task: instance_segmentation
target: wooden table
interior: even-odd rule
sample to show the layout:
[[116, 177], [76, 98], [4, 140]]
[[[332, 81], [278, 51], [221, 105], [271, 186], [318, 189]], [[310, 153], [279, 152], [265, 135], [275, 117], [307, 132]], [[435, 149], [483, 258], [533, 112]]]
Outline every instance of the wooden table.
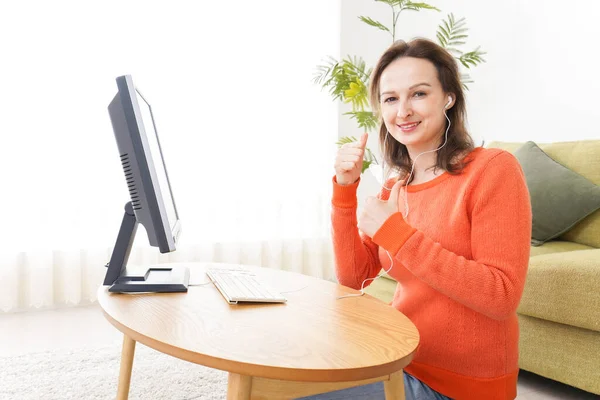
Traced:
[[[98, 299], [107, 320], [124, 334], [117, 399], [127, 399], [128, 395], [136, 341], [180, 359], [229, 372], [227, 399], [290, 399], [384, 380], [386, 399], [405, 399], [402, 370], [411, 360], [419, 342], [418, 331], [410, 320], [392, 307], [368, 295], [338, 299], [342, 295], [359, 292], [325, 280], [291, 272], [250, 266], [260, 276], [287, 297], [288, 302], [284, 304], [229, 305], [212, 284], [190, 287], [188, 293], [156, 294], [110, 294], [104, 285], [98, 289]], [[207, 264], [185, 263], [191, 270], [191, 283], [209, 282], [203, 270]]]

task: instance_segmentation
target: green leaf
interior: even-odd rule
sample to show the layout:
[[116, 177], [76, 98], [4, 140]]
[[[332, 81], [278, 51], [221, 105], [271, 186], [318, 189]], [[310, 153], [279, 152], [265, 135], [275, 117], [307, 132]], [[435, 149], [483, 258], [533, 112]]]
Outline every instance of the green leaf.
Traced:
[[366, 70], [366, 63], [361, 57], [353, 56], [355, 57], [348, 56], [344, 61], [344, 66], [357, 75], [366, 85], [370, 77], [371, 71], [372, 73], [372, 68]]
[[439, 44], [443, 47], [447, 47], [445, 45], [446, 42], [444, 36], [439, 32], [437, 32], [436, 35], [438, 39]]
[[349, 88], [344, 91], [344, 101], [352, 104], [354, 110], [363, 110], [368, 104], [368, 89], [361, 80], [357, 78], [357, 79], [349, 84]]
[[383, 31], [385, 31], [391, 34], [391, 33], [390, 29], [381, 23], [370, 18], [369, 17], [359, 16], [359, 19], [369, 25], [377, 28]]
[[345, 74], [338, 61], [331, 56], [326, 60], [326, 64], [317, 66], [315, 75], [313, 79], [313, 82], [320, 85], [324, 89], [328, 89], [334, 100], [341, 98], [343, 91], [348, 84], [349, 79]]
[[481, 51], [478, 46], [475, 50], [463, 54], [459, 57], [459, 61], [467, 68], [469, 69], [473, 66], [476, 66], [481, 63], [486, 61], [482, 56], [486, 54], [486, 52]]
[[453, 25], [453, 21], [449, 18], [450, 20], [450, 24], [444, 20], [442, 21], [444, 25], [444, 32], [446, 36], [446, 37], [450, 37], [449, 31], [450, 33], [452, 30], [451, 26]]
[[361, 173], [365, 173], [364, 172], [373, 162], [378, 163], [378, 162], [375, 156], [372, 152], [367, 146], [365, 150], [362, 168]]
[[323, 84], [323, 82], [331, 78], [331, 74], [333, 69], [338, 62], [333, 57], [329, 56], [328, 60], [326, 65], [318, 65], [316, 68], [316, 72], [312, 81], [316, 84]]
[[465, 53], [458, 48], [459, 47], [466, 44], [466, 40], [468, 37], [468, 29], [466, 26], [466, 22], [465, 18], [456, 19], [454, 15], [450, 12], [438, 27], [438, 30], [436, 34], [439, 44], [455, 56], [461, 64], [468, 65], [472, 64], [471, 60], [461, 60], [460, 58]]
[[[438, 26], [436, 37], [440, 45], [453, 55], [461, 65], [468, 69], [486, 61], [482, 56], [487, 53], [481, 51], [479, 47], [472, 51], [466, 53], [459, 48], [467, 43], [468, 35], [468, 31], [465, 18], [456, 19], [454, 15], [450, 12], [446, 17]], [[467, 74], [462, 83], [464, 88], [468, 90], [467, 83], [473, 82]]]
[[369, 167], [372, 163], [372, 161], [369, 161], [363, 160], [363, 164], [361, 170], [361, 174], [365, 172]]
[[344, 113], [344, 115], [349, 115], [351, 119], [355, 119], [359, 127], [369, 131], [377, 128], [379, 122], [376, 116], [370, 111], [355, 111], [351, 112]]
[[[459, 35], [468, 31], [468, 28], [458, 28], [457, 30], [456, 26], [452, 29], [453, 37], [459, 37], [458, 35]], [[468, 37], [468, 35], [464, 35], [464, 37]], [[463, 36], [459, 36], [461, 37]]]
[[339, 145], [337, 146], [340, 147], [345, 144], [352, 143], [358, 141], [358, 140], [356, 137], [352, 136], [346, 136], [339, 138], [335, 145]]
[[430, 5], [426, 3], [416, 3], [409, 1], [407, 1], [401, 8], [415, 11], [419, 11], [423, 9], [441, 11], [441, 10], [434, 6]]
[[349, 56], [338, 66], [339, 72], [336, 76], [336, 84], [335, 89], [331, 91], [332, 95], [336, 96], [344, 101], [352, 104], [353, 111], [364, 110], [368, 105], [368, 92], [369, 80], [372, 69], [367, 69], [365, 61], [360, 57], [353, 57]]
[[324, 64], [317, 67], [313, 82], [320, 85], [323, 89], [327, 89], [334, 100], [340, 100], [351, 103], [354, 111], [361, 110], [368, 106], [368, 86], [370, 75], [373, 69], [367, 69], [365, 61], [360, 57], [348, 57], [340, 62], [333, 57], [329, 57]]
[[365, 160], [366, 160], [370, 162], [374, 161], [377, 162], [377, 160], [375, 156], [372, 152], [367, 146], [365, 149], [365, 156], [364, 154]]
[[445, 38], [446, 42], [449, 40], [450, 37], [449, 30], [450, 32], [450, 28], [445, 29], [445, 28], [440, 25], [439, 27], [438, 25], [438, 33], [439, 33]]
[[[465, 33], [467, 32], [465, 18], [458, 19], [457, 21], [451, 12], [447, 16], [438, 27], [438, 30], [436, 35], [441, 46], [447, 49], [453, 46], [464, 45], [468, 37]], [[457, 53], [462, 54], [460, 50], [453, 48], [452, 50]]]

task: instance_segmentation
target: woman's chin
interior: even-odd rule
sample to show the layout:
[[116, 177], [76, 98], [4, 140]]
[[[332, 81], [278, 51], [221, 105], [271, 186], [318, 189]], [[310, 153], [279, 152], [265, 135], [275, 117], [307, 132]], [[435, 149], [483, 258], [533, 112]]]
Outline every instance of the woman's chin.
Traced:
[[436, 148], [430, 146], [435, 146], [438, 139], [431, 140], [427, 140], [422, 133], [418, 131], [412, 132], [404, 132], [400, 130], [396, 130], [392, 136], [399, 142], [405, 146], [415, 148]]
[[421, 142], [420, 135], [417, 133], [407, 133], [400, 131], [398, 131], [393, 135], [396, 140], [406, 146], [414, 145], [417, 144]]

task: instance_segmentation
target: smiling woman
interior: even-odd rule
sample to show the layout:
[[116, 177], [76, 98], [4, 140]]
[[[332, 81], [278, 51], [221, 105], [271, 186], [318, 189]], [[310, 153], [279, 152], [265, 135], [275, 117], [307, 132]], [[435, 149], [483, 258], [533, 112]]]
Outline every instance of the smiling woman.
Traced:
[[[386, 181], [380, 191], [367, 199], [357, 218], [357, 192], [367, 136], [357, 143], [351, 143], [340, 148], [335, 164], [336, 174], [333, 180], [332, 214], [334, 250], [337, 276], [341, 284], [361, 290], [384, 271], [398, 282], [391, 305], [410, 318], [418, 328], [421, 338], [419, 351], [410, 365], [405, 368], [408, 398], [511, 400], [515, 398], [518, 372], [518, 322], [516, 311], [523, 290], [528, 264], [531, 227], [531, 206], [523, 172], [516, 158], [506, 151], [473, 147], [473, 143], [464, 126], [465, 115], [464, 98], [456, 63], [450, 54], [438, 45], [425, 39], [416, 39], [409, 42], [397, 41], [383, 53], [373, 71], [371, 82], [371, 105], [380, 117], [380, 139], [386, 160], [400, 176]], [[379, 389], [372, 387], [362, 399]]]
[[[144, 242], [137, 242], [131, 261], [145, 263], [177, 259], [245, 261], [332, 277], [332, 267], [326, 246], [329, 230], [327, 212], [330, 189], [326, 183], [337, 130], [336, 108], [311, 82], [314, 65], [326, 54], [338, 54], [339, 2], [306, 1], [293, 4], [274, 0], [211, 2], [179, 2], [109, 1], [93, 4], [64, 0], [51, 3], [41, 1], [3, 3], [0, 7], [0, 36], [13, 38], [3, 49], [3, 59], [9, 59], [0, 78], [0, 106], [3, 111], [0, 130], [11, 138], [10, 147], [4, 145], [0, 165], [5, 192], [1, 200], [4, 228], [0, 232], [0, 312], [94, 301], [128, 196], [107, 109], [116, 89], [114, 78], [130, 73], [152, 107], [183, 228], [179, 250], [170, 257], [160, 256]], [[324, 254], [325, 261], [307, 264], [306, 253]], [[316, 251], [307, 251], [308, 243], [321, 243]]]

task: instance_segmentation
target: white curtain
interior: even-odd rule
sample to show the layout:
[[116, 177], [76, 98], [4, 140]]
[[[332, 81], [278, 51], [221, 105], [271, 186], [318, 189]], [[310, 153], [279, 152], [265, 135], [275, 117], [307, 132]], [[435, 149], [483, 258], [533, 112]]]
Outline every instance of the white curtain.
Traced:
[[0, 131], [3, 137], [0, 160], [3, 192], [0, 201], [3, 217], [0, 232], [0, 312], [75, 305], [93, 302], [119, 228], [128, 194], [107, 109], [116, 91], [115, 77], [131, 73], [136, 85], [151, 104], [183, 229], [178, 250], [165, 256], [149, 245], [143, 226], [139, 227], [130, 263], [141, 264], [176, 261], [239, 262], [288, 269], [333, 280], [333, 268], [329, 234], [329, 209], [333, 158], [337, 133], [337, 107], [330, 97], [311, 82], [316, 66], [328, 55], [339, 56], [339, 1], [307, 0], [300, 2], [230, 0], [225, 2], [120, 0], [96, 2], [66, 1], [35, 1], [9, 2], [0, 4], [0, 36], [4, 38], [0, 79]]

